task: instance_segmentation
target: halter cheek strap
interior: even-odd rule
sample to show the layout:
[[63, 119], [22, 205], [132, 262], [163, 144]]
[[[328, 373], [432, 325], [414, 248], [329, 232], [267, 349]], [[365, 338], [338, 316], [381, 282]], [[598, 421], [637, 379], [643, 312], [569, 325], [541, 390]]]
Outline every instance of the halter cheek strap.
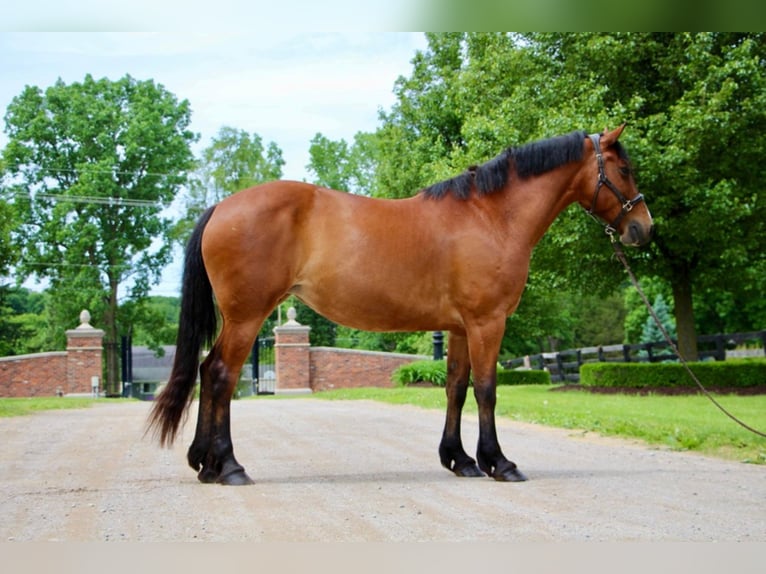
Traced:
[[611, 190], [621, 204], [621, 211], [611, 223], [605, 224], [605, 231], [614, 241], [614, 236], [622, 219], [632, 210], [634, 206], [644, 200], [643, 195], [639, 193], [635, 198], [628, 200], [611, 180], [606, 176], [603, 156], [601, 150], [599, 134], [592, 134], [588, 136], [593, 143], [598, 164], [598, 178], [590, 209], [586, 210], [589, 215], [598, 221], [595, 214], [598, 196], [602, 186], [605, 185]]

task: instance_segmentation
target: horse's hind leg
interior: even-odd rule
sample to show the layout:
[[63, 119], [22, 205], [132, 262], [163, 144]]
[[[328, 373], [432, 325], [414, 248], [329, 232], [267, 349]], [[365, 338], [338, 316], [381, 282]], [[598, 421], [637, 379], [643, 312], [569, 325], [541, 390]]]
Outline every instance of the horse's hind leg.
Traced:
[[449, 340], [447, 363], [448, 371], [446, 389], [448, 401], [445, 425], [439, 449], [439, 453], [442, 465], [446, 468], [454, 472], [457, 476], [470, 477], [484, 476], [477, 466], [476, 461], [467, 454], [463, 447], [461, 436], [461, 421], [462, 411], [466, 398], [470, 373], [470, 365], [467, 341], [465, 335], [451, 332]]
[[201, 366], [201, 382], [198, 420], [195, 437], [188, 451], [188, 462], [198, 473], [198, 478], [201, 482], [210, 483], [216, 482], [229, 485], [242, 485], [254, 483], [234, 456], [230, 425], [230, 404], [240, 374], [241, 368], [249, 353], [261, 322], [233, 323], [224, 321], [223, 329], [211, 351]]

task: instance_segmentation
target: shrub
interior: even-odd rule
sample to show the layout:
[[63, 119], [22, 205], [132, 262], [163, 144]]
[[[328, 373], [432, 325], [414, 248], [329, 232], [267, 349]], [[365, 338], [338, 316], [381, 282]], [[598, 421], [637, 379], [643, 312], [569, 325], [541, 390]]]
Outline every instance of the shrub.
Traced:
[[542, 370], [511, 370], [499, 369], [497, 375], [497, 385], [528, 385], [551, 384], [550, 372]]
[[[442, 387], [446, 385], [447, 373], [446, 361], [422, 360], [403, 365], [396, 369], [392, 375], [392, 379], [397, 385], [404, 386], [417, 383], [428, 383]], [[527, 370], [507, 370], [498, 368], [497, 375], [497, 385], [550, 384], [550, 375], [547, 371]]]
[[[680, 363], [588, 363], [580, 367], [580, 384], [584, 386], [634, 389], [671, 388], [699, 388]], [[731, 360], [723, 362], [696, 362], [688, 364], [705, 388], [718, 390], [750, 388], [766, 384], [766, 360]]]
[[447, 375], [446, 360], [420, 360], [400, 366], [392, 373], [392, 380], [397, 384], [401, 386], [422, 382], [430, 383], [436, 386], [445, 386]]

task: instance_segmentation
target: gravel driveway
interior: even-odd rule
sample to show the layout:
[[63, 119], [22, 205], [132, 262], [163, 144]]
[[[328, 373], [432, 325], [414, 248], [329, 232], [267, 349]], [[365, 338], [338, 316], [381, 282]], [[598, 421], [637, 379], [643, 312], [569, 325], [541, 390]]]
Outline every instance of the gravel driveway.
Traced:
[[[0, 541], [192, 541], [654, 541], [766, 541], [766, 468], [687, 454], [651, 449], [627, 442], [499, 419], [497, 431], [506, 453], [530, 477], [528, 483], [498, 483], [490, 479], [459, 479], [440, 467], [437, 453], [444, 413], [368, 402], [335, 402], [308, 399], [235, 401], [231, 407], [236, 455], [257, 485], [246, 488], [199, 484], [184, 458], [197, 419], [194, 405], [180, 442], [172, 449], [162, 449], [143, 435], [149, 403], [100, 403], [88, 410], [54, 411], [0, 420], [1, 452]], [[463, 424], [465, 445], [476, 445], [477, 422], [469, 414]]]

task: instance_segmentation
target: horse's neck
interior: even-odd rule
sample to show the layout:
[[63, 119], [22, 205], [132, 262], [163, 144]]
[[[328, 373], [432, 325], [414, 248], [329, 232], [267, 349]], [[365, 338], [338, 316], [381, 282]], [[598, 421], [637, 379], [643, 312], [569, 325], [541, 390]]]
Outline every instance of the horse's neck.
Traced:
[[573, 163], [540, 175], [523, 180], [519, 180], [513, 177], [509, 189], [504, 192], [506, 199], [506, 208], [510, 221], [514, 222], [514, 234], [522, 232], [532, 248], [537, 244], [559, 214], [567, 207], [575, 201], [575, 194], [574, 189], [575, 179], [579, 171], [579, 164]]

